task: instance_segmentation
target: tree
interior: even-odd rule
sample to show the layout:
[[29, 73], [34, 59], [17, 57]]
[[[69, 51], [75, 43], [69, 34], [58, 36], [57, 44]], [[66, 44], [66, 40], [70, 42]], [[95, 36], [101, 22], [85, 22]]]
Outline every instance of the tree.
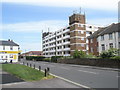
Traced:
[[74, 58], [84, 58], [86, 56], [84, 51], [80, 51], [76, 50], [75, 51], [73, 55]]

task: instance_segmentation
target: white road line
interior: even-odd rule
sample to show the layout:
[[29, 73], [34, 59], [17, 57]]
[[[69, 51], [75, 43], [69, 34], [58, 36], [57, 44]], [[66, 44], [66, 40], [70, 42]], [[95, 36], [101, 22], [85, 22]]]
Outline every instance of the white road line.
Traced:
[[23, 84], [27, 82], [16, 82], [18, 83], [14, 83], [2, 84], [0, 85], [8, 85], [9, 86], [19, 84]]
[[98, 74], [99, 73], [87, 71], [82, 70], [78, 70], [78, 71], [88, 73], [94, 74]]
[[116, 76], [118, 79], [120, 76]]
[[[68, 82], [81, 87], [84, 88], [90, 88], [90, 87], [77, 83], [72, 81], [59, 76], [55, 75], [51, 73], [49, 74], [51, 75], [58, 78]], [[40, 71], [44, 72], [44, 70], [42, 70]], [[38, 68], [35, 69], [39, 70]]]
[[71, 70], [69, 69], [64, 67], [60, 67], [60, 68], [68, 70]]

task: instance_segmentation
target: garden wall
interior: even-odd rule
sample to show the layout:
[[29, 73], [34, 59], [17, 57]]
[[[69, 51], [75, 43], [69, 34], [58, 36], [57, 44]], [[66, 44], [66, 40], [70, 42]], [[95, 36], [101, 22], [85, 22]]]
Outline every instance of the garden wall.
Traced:
[[94, 66], [103, 67], [117, 68], [120, 68], [120, 60], [112, 59], [95, 59], [91, 58], [93, 59], [87, 58], [82, 58], [78, 59], [58, 59], [57, 61], [58, 63], [71, 64], [84, 65]]

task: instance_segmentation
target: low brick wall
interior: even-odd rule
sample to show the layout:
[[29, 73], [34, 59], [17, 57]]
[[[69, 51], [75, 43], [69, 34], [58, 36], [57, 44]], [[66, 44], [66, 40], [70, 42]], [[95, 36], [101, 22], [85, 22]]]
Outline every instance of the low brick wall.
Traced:
[[94, 66], [103, 67], [116, 68], [120, 68], [120, 60], [108, 59], [95, 59], [91, 58], [93, 59], [87, 58], [83, 58], [79, 59], [58, 59], [57, 61], [58, 63], [71, 64], [84, 65]]

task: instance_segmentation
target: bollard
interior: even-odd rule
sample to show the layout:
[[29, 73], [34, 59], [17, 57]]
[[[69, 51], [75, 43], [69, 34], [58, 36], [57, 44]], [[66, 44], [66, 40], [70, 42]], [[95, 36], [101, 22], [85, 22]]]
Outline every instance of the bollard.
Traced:
[[45, 78], [47, 75], [47, 69], [45, 69]]
[[24, 61], [23, 64], [24, 66]]
[[30, 68], [32, 66], [30, 63]]
[[47, 69], [47, 75], [49, 75], [50, 68], [48, 66]]
[[34, 65], [34, 70], [35, 68], [35, 63]]
[[28, 67], [28, 62], [27, 65]]
[[41, 71], [41, 66], [39, 66], [39, 71]]

